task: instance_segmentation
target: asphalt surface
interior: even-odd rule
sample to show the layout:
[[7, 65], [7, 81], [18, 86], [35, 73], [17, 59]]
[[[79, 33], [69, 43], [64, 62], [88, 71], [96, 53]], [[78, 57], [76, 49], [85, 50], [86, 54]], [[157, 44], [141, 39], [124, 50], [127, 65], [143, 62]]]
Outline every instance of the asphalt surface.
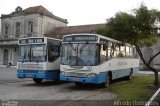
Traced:
[[[19, 104], [14, 106], [36, 106], [34, 105], [41, 106], [52, 106], [56, 105], [65, 106], [79, 104], [80, 106], [84, 104], [85, 103], [95, 106], [99, 104], [103, 105], [107, 104], [111, 104], [108, 102], [113, 102], [117, 95], [106, 91], [104, 91], [104, 89], [99, 86], [95, 85], [85, 85], [80, 87], [75, 85], [74, 83], [69, 83], [58, 81], [44, 81], [42, 84], [38, 85], [33, 82], [32, 79], [18, 79], [16, 76], [16, 68], [11, 67], [9, 68], [4, 67], [0, 67], [0, 100], [2, 100], [0, 104], [1, 105], [7, 104], [11, 103], [15, 104]], [[11, 100], [16, 100], [14, 101]]]
[[[38, 85], [33, 82], [32, 79], [19, 79], [15, 76], [17, 71], [16, 67], [8, 67], [10, 68], [4, 67], [0, 67], [0, 106], [91, 106], [89, 105], [96, 106], [112, 106], [114, 103], [115, 98], [116, 100], [117, 95], [112, 93], [105, 90], [100, 86], [94, 85], [89, 85], [89, 84], [82, 86], [77, 86], [76, 87], [74, 83], [68, 83], [60, 81], [48, 81], [44, 80], [42, 84]], [[153, 72], [145, 71], [140, 71], [136, 74], [149, 75], [153, 74]], [[155, 100], [159, 100], [160, 95], [159, 94]], [[122, 82], [117, 82], [120, 83]]]

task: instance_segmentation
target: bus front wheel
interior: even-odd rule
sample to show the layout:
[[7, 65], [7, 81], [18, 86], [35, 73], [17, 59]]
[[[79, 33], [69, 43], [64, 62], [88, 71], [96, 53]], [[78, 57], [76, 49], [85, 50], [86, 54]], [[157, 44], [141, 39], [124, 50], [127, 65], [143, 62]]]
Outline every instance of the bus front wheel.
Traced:
[[131, 73], [127, 76], [127, 80], [131, 80], [132, 78], [132, 73]]
[[102, 87], [106, 88], [107, 87], [110, 85], [111, 81], [111, 78], [112, 80], [110, 73], [106, 78], [106, 80], [103, 84], [102, 82]]
[[35, 78], [33, 78], [33, 81], [37, 84], [41, 84], [43, 79]]
[[131, 80], [132, 79], [133, 69], [131, 67], [131, 70], [128, 76], [127, 77], [128, 80]]

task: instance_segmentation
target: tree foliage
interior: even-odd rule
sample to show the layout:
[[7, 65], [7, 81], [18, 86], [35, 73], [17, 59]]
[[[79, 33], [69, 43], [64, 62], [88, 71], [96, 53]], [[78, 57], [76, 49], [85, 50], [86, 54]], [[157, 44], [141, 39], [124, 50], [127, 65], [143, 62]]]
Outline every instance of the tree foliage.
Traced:
[[[160, 52], [156, 53], [154, 56], [153, 55], [149, 61], [145, 61], [143, 54], [140, 48], [144, 46], [150, 46], [156, 43], [157, 33], [157, 27], [155, 26], [155, 22], [160, 19], [160, 11], [153, 9], [149, 10], [145, 5], [141, 4], [141, 6], [137, 9], [132, 10], [132, 13], [120, 12], [116, 13], [115, 16], [110, 18], [106, 20], [107, 22], [106, 26], [103, 28], [97, 30], [97, 33], [106, 36], [119, 40], [125, 43], [129, 43], [135, 45], [138, 53], [140, 56], [145, 65], [156, 74], [158, 73], [158, 69], [157, 71], [154, 67], [152, 67], [150, 63], [152, 62], [154, 58], [160, 54]], [[157, 77], [155, 84], [157, 85]]]
[[148, 10], [148, 8], [142, 4], [139, 9], [134, 9], [132, 14], [131, 14], [124, 12], [119, 12], [115, 14], [115, 16], [108, 19], [107, 20], [107, 24], [105, 28], [98, 29], [97, 32], [97, 33], [114, 38], [123, 42], [126, 42], [132, 44], [141, 46], [152, 45], [157, 42], [156, 41], [157, 29], [155, 26], [155, 20], [159, 19], [160, 13], [158, 10], [152, 9], [153, 10]]

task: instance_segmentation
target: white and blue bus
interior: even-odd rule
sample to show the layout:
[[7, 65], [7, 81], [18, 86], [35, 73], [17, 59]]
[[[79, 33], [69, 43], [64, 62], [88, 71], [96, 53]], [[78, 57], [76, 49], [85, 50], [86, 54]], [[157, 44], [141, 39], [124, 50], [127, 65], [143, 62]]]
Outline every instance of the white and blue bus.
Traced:
[[30, 37], [28, 38], [23, 38], [19, 39], [19, 54], [17, 66], [18, 68], [17, 73], [17, 77], [20, 78], [33, 78], [33, 81], [36, 83], [41, 83], [43, 79], [51, 80], [55, 80], [59, 79], [60, 59], [60, 50], [61, 40], [47, 37]]
[[94, 34], [70, 34], [72, 35], [67, 35], [63, 37], [62, 42], [61, 54], [60, 71], [60, 80], [66, 81], [70, 81], [75, 82], [76, 85], [80, 85], [84, 83], [88, 83], [101, 84], [106, 87], [109, 85], [112, 80], [117, 79], [122, 77], [126, 77], [130, 79], [133, 72], [138, 71], [139, 69], [139, 59], [134, 57], [136, 52], [134, 46], [127, 44], [123, 44], [119, 41], [100, 35]]

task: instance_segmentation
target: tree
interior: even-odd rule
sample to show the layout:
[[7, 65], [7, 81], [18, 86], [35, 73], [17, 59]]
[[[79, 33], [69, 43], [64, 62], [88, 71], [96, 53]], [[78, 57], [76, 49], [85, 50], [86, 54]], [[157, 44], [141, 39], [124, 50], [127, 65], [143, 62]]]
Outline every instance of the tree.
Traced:
[[149, 61], [146, 61], [142, 52], [141, 48], [145, 46], [151, 46], [156, 43], [157, 29], [155, 26], [155, 21], [160, 19], [160, 11], [153, 9], [149, 10], [145, 5], [141, 4], [141, 5], [138, 9], [134, 9], [133, 12], [134, 13], [119, 12], [115, 14], [115, 16], [108, 19], [107, 20], [106, 26], [97, 30], [97, 33], [106, 36], [119, 40], [125, 43], [129, 43], [135, 45], [137, 51], [144, 64], [152, 71], [154, 72], [155, 76], [155, 78], [154, 85], [158, 85], [158, 70], [151, 65], [152, 61], [160, 54], [160, 51], [155, 54], [152, 56], [151, 57]]

